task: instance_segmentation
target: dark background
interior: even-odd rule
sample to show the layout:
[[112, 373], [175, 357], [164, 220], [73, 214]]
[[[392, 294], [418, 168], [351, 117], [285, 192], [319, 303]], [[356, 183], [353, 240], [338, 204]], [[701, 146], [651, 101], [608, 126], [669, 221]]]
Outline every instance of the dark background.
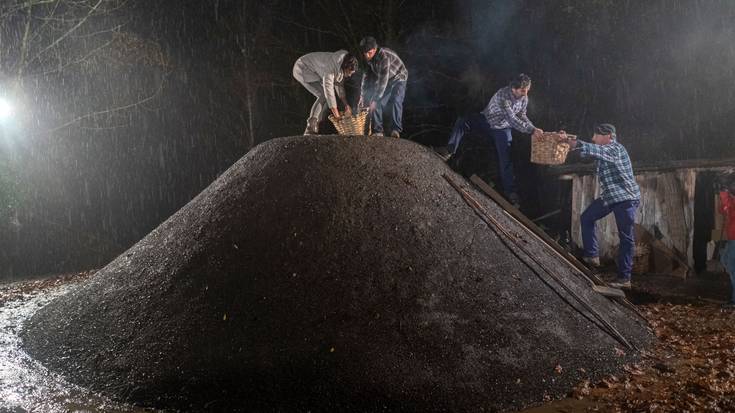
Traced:
[[[0, 5], [0, 95], [15, 105], [15, 116], [0, 122], [0, 279], [102, 266], [145, 235], [192, 198], [253, 146], [272, 138], [302, 133], [312, 98], [290, 75], [295, 58], [312, 51], [355, 50], [361, 37], [369, 34], [399, 53], [409, 69], [403, 137], [428, 145], [443, 145], [456, 115], [481, 109], [496, 90], [521, 71], [534, 79], [528, 116], [545, 131], [562, 129], [588, 137], [595, 122], [614, 122], [634, 162], [733, 158], [735, 42], [735, 4], [727, 0], [652, 0], [644, 2], [620, 0], [492, 1], [254, 1], [234, 0], [178, 1], [108, 0], [39, 2], [7, 1]], [[552, 201], [542, 209], [555, 209]]]

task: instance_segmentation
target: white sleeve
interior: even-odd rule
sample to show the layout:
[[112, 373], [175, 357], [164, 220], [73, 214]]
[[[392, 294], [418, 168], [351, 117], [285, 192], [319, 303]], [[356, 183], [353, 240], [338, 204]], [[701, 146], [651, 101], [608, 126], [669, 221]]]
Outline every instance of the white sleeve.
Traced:
[[334, 80], [335, 76], [331, 73], [324, 76], [323, 80], [324, 94], [328, 104], [329, 109], [336, 108], [337, 104], [335, 94], [335, 84]]

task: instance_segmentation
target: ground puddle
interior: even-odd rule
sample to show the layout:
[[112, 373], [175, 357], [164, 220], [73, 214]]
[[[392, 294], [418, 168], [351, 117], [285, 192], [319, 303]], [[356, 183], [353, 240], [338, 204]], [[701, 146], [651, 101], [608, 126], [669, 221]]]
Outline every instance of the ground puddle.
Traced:
[[52, 300], [74, 288], [74, 286], [65, 286], [46, 291], [22, 295], [6, 302], [0, 308], [0, 413], [11, 413], [36, 412], [53, 413], [82, 412], [86, 413], [99, 412], [111, 413], [134, 412], [153, 412], [157, 410], [145, 409], [117, 403], [100, 395], [70, 383], [59, 375], [51, 372], [29, 356], [21, 347], [20, 332], [24, 323], [31, 318], [33, 314]]

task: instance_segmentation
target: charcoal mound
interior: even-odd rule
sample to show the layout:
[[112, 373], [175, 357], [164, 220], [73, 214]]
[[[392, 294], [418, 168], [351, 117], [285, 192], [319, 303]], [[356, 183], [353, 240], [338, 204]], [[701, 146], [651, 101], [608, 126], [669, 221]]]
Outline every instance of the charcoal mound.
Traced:
[[[81, 286], [39, 310], [22, 332], [25, 348], [35, 358], [73, 382], [136, 404], [196, 411], [356, 411], [454, 412], [516, 409], [566, 394], [577, 382], [615, 372], [637, 356], [606, 330], [593, 313], [599, 313], [633, 345], [643, 349], [653, 337], [633, 312], [597, 294], [545, 244], [527, 234], [496, 205], [474, 190], [429, 150], [406, 140], [360, 137], [321, 136], [273, 139], [253, 149], [183, 208]], [[503, 228], [520, 238], [521, 250], [487, 225], [442, 175], [459, 182]], [[568, 290], [541, 269], [550, 268]], [[586, 308], [573, 297], [580, 296], [592, 309]]]

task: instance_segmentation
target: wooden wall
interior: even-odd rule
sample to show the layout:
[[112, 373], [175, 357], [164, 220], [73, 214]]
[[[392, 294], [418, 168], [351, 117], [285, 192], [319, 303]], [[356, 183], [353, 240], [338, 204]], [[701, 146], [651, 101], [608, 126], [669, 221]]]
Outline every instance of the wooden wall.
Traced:
[[[641, 190], [641, 203], [635, 220], [652, 234], [656, 225], [663, 236], [661, 241], [668, 247], [687, 257], [688, 266], [693, 267], [694, 203], [696, 175], [697, 171], [694, 167], [674, 170], [642, 172], [635, 175]], [[580, 225], [580, 215], [598, 194], [597, 178], [593, 175], [578, 175], [573, 175], [571, 228], [572, 240], [580, 246], [582, 245]], [[618, 236], [613, 213], [597, 223], [597, 232], [600, 249], [601, 259], [614, 259], [617, 253]]]

